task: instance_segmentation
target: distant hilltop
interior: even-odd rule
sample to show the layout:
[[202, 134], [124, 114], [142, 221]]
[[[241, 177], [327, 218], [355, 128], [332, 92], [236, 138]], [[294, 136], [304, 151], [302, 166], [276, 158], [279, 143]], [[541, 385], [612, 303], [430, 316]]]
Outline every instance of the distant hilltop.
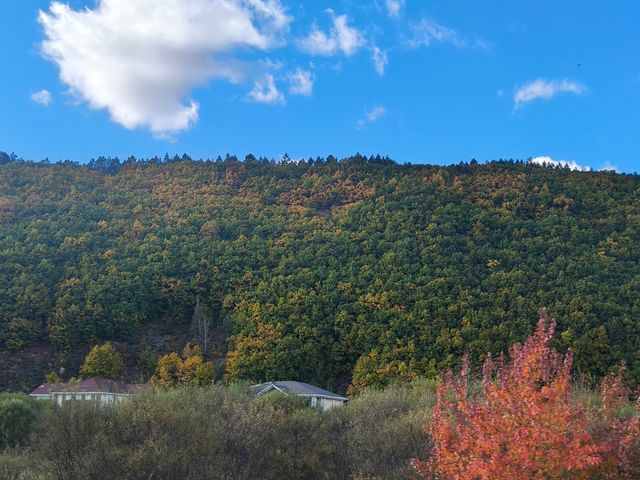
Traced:
[[431, 377], [455, 364], [465, 351], [480, 361], [488, 351], [498, 354], [533, 331], [536, 312], [543, 306], [558, 320], [558, 349], [574, 349], [576, 372], [587, 380], [600, 378], [612, 367], [625, 360], [631, 382], [640, 382], [640, 363], [634, 354], [640, 347], [640, 202], [640, 181], [636, 175], [571, 170], [571, 165], [540, 165], [527, 161], [501, 160], [483, 164], [474, 161], [448, 166], [398, 164], [387, 157], [316, 158], [297, 162], [286, 156], [277, 161], [252, 156], [196, 161], [185, 155], [144, 160], [101, 157], [86, 164], [27, 162], [14, 155], [0, 154], [0, 372], [0, 388], [30, 390], [40, 384], [45, 373], [64, 369], [64, 380], [77, 375], [82, 360], [92, 346], [110, 340], [124, 358], [124, 381], [147, 382], [162, 355], [204, 342], [201, 326], [193, 319], [198, 300], [208, 327], [204, 356], [214, 367], [216, 381], [294, 379], [342, 394], [423, 376]]
[[[185, 153], [181, 155], [175, 154], [171, 157], [168, 153], [161, 157], [138, 158], [130, 156], [123, 160], [118, 157], [104, 156], [93, 158], [86, 163], [70, 160], [51, 161], [47, 158], [39, 161], [23, 159], [14, 153], [9, 154], [0, 150], [0, 164], [13, 163], [55, 164], [72, 165], [84, 165], [94, 170], [103, 171], [107, 173], [116, 173], [122, 166], [134, 164], [150, 164], [154, 165], [187, 162], [214, 163], [231, 163], [242, 162], [246, 164], [278, 164], [305, 163], [311, 165], [332, 163], [400, 164], [388, 156], [374, 155], [366, 156], [358, 153], [352, 156], [339, 159], [331, 155], [324, 157], [313, 157], [293, 159], [286, 153], [278, 159], [263, 156], [257, 157], [252, 154], [245, 155], [243, 159], [235, 155], [226, 154], [223, 158], [220, 154], [215, 158], [203, 158], [195, 159]], [[547, 168], [589, 172], [594, 170], [582, 166], [573, 161], [554, 160], [547, 156], [530, 157], [526, 160], [518, 159], [503, 159], [487, 161], [481, 165], [513, 164]], [[482, 164], [475, 159], [469, 161], [449, 165], [450, 167], [467, 165], [474, 166]], [[433, 165], [423, 162], [414, 164], [408, 163], [403, 164], [428, 167], [442, 167], [442, 165]], [[606, 167], [599, 170], [605, 172], [616, 172], [613, 167]]]

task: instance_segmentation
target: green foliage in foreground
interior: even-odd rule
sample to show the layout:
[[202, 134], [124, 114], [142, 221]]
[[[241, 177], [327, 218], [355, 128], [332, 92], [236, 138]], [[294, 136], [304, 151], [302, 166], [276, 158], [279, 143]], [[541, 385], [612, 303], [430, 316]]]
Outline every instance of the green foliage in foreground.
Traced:
[[407, 479], [411, 474], [410, 460], [428, 449], [430, 444], [422, 427], [428, 419], [435, 397], [433, 382], [419, 382], [410, 387], [396, 387], [381, 391], [370, 391], [349, 402], [347, 406], [324, 412], [307, 407], [300, 399], [278, 396], [254, 399], [247, 394], [246, 386], [198, 388], [184, 388], [145, 394], [107, 409], [96, 409], [93, 405], [74, 402], [49, 409], [36, 425], [30, 447], [0, 453], [0, 479], [72, 480], [173, 480], [178, 479], [201, 480], [361, 479]]
[[530, 334], [538, 307], [546, 306], [559, 323], [559, 348], [573, 347], [577, 373], [598, 378], [624, 360], [636, 385], [640, 376], [640, 178], [607, 172], [574, 172], [509, 162], [445, 167], [400, 165], [381, 159], [356, 158], [275, 164], [249, 157], [245, 163], [232, 158], [217, 162], [192, 162], [189, 158], [120, 163], [100, 159], [89, 167], [11, 162], [0, 165], [0, 339], [3, 348], [19, 351], [44, 340], [63, 353], [87, 348], [104, 340], [140, 342], [139, 349], [156, 346], [137, 338], [150, 323], [189, 333], [197, 297], [211, 313], [212, 355], [226, 358], [225, 381], [297, 379], [337, 389], [351, 383], [353, 392], [398, 378], [410, 380], [450, 368], [467, 350], [476, 361], [488, 351], [498, 353]]
[[30, 438], [34, 426], [38, 420], [41, 412], [48, 406], [22, 394], [0, 394], [0, 449], [22, 446], [27, 444]]

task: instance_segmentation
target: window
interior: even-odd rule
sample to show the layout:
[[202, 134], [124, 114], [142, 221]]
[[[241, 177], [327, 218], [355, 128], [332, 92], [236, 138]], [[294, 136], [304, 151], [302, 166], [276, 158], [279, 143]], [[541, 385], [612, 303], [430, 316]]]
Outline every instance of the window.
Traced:
[[311, 407], [316, 407], [317, 405], [317, 399], [316, 397], [312, 397], [310, 403]]

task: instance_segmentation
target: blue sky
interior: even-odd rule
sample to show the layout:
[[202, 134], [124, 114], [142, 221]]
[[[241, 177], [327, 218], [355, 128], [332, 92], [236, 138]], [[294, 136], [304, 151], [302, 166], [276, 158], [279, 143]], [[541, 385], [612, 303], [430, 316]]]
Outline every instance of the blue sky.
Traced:
[[278, 158], [287, 153], [293, 158], [360, 153], [388, 155], [400, 162], [448, 164], [477, 159], [546, 157], [593, 169], [610, 168], [628, 172], [640, 171], [640, 1], [544, 0], [533, 2], [458, 0], [346, 0], [329, 2], [280, 0], [72, 0], [64, 4], [41, 0], [22, 0], [0, 4], [0, 64], [6, 67], [0, 79], [0, 149], [31, 159], [70, 159], [83, 162], [100, 155], [126, 157], [189, 153], [193, 158], [250, 153]]

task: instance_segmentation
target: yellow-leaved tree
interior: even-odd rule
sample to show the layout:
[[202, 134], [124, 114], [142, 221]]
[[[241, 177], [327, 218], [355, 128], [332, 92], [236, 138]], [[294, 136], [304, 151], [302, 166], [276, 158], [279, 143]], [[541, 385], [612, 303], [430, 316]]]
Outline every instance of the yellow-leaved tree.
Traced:
[[121, 379], [124, 368], [123, 358], [111, 343], [107, 342], [102, 345], [98, 345], [94, 346], [86, 357], [82, 366], [79, 372], [86, 378], [103, 378], [117, 380]]
[[213, 382], [215, 375], [215, 368], [213, 364], [205, 361], [201, 350], [199, 346], [192, 347], [188, 344], [184, 348], [182, 357], [175, 352], [161, 356], [158, 360], [155, 373], [151, 380], [153, 385], [163, 388], [170, 388], [180, 384], [196, 386], [204, 386], [209, 385]]

